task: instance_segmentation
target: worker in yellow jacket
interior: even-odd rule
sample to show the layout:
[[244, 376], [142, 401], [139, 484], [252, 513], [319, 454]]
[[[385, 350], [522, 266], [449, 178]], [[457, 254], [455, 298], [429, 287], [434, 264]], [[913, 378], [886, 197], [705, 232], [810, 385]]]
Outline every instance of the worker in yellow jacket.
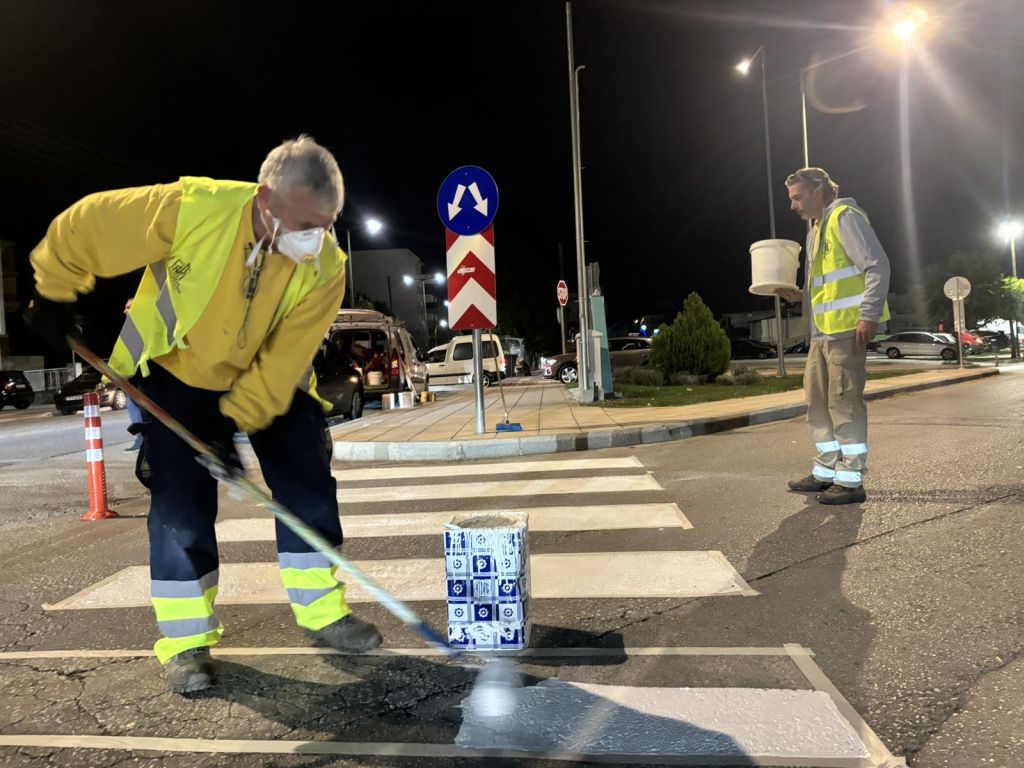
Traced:
[[[236, 431], [247, 432], [272, 495], [334, 545], [342, 543], [335, 482], [330, 470], [331, 444], [322, 406], [308, 391], [312, 359], [343, 298], [346, 254], [338, 247], [331, 228], [343, 205], [343, 178], [332, 154], [304, 135], [272, 150], [262, 165], [257, 184], [186, 177], [174, 183], [99, 193], [84, 198], [54, 219], [43, 242], [32, 252], [37, 294], [28, 317], [38, 334], [55, 346], [75, 331], [69, 308], [77, 296], [92, 290], [96, 276], [113, 276], [146, 268], [109, 362], [117, 372], [136, 381], [145, 393], [216, 451], [226, 466], [243, 471], [233, 440]], [[224, 631], [214, 612], [219, 562], [214, 527], [217, 511], [217, 485], [186, 444], [156, 420], [148, 422], [136, 470], [152, 496], [148, 521], [152, 599], [161, 636], [154, 647], [173, 691], [186, 694], [207, 689], [215, 679], [209, 650]], [[313, 636], [315, 642], [347, 652], [366, 652], [382, 642], [375, 626], [352, 616], [332, 563], [278, 522], [277, 541], [281, 574], [297, 624]]]
[[807, 404], [807, 421], [816, 450], [811, 474], [787, 484], [792, 491], [816, 493], [817, 502], [828, 505], [860, 504], [866, 500], [862, 476], [867, 472], [868, 422], [865, 395], [867, 346], [891, 317], [886, 299], [890, 282], [890, 262], [865, 213], [853, 198], [838, 196], [839, 186], [824, 169], [806, 166], [785, 179], [793, 211], [812, 224], [807, 234], [804, 291], [782, 288], [775, 292], [790, 303], [805, 301], [805, 317], [810, 317], [810, 343], [804, 375], [804, 387]]

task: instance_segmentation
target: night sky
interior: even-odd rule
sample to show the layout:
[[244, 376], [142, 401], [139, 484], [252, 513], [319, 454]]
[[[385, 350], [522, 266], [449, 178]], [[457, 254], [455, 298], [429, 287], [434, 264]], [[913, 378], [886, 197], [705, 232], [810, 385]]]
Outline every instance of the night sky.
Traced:
[[[557, 340], [555, 284], [561, 276], [575, 287], [575, 244], [564, 1], [271, 3], [110, 0], [2, 0], [0, 9], [0, 238], [16, 241], [23, 299], [30, 288], [26, 257], [56, 213], [90, 191], [174, 180], [184, 174], [254, 180], [265, 153], [283, 139], [307, 132], [336, 153], [348, 188], [345, 221], [375, 215], [386, 223], [384, 236], [371, 240], [353, 230], [353, 248], [411, 247], [431, 271], [444, 265], [444, 232], [435, 212], [436, 189], [449, 171], [463, 164], [481, 165], [495, 176], [502, 196], [495, 224], [500, 305], [541, 318]], [[771, 307], [771, 301], [749, 295], [749, 243], [769, 236], [760, 75], [757, 64], [746, 79], [733, 69], [740, 59], [766, 47], [777, 235], [802, 241], [803, 225], [789, 210], [783, 179], [802, 164], [799, 83], [800, 67], [865, 46], [865, 51], [813, 70], [814, 101], [838, 113], [809, 112], [810, 156], [866, 208], [893, 262], [893, 290], [914, 285], [920, 265], [957, 251], [1006, 250], [991, 235], [995, 222], [1007, 213], [1024, 214], [1021, 188], [1024, 130], [1024, 6], [1020, 0], [949, 0], [924, 4], [931, 20], [908, 54], [911, 165], [919, 254], [912, 255], [902, 196], [899, 130], [899, 50], [879, 43], [875, 27], [896, 5], [880, 2], [576, 0], [573, 4], [576, 63], [581, 65], [581, 132], [587, 260], [599, 262], [611, 320], [664, 310], [697, 290], [716, 313]], [[114, 322], [131, 287], [104, 284], [82, 309]], [[9, 329], [16, 355], [42, 348], [11, 319]]]

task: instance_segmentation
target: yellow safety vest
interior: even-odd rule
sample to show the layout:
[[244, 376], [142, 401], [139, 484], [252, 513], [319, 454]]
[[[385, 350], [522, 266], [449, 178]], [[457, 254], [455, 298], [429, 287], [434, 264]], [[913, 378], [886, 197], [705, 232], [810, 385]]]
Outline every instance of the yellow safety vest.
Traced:
[[[855, 330], [860, 317], [860, 308], [864, 298], [865, 282], [863, 271], [849, 258], [841, 242], [839, 231], [839, 215], [848, 209], [867, 219], [867, 215], [858, 208], [844, 204], [838, 206], [818, 224], [817, 247], [812, 267], [810, 291], [812, 312], [817, 329], [828, 336]], [[891, 315], [886, 301], [880, 322], [887, 321]]]
[[[140, 369], [144, 377], [149, 375], [148, 361], [161, 357], [175, 348], [187, 348], [185, 337], [206, 309], [230, 256], [245, 207], [255, 197], [258, 185], [254, 183], [216, 180], [199, 177], [182, 177], [182, 198], [173, 242], [167, 258], [147, 266], [110, 359], [110, 366], [122, 376], [131, 377]], [[346, 257], [329, 233], [316, 260], [296, 266], [273, 317], [268, 334], [310, 293], [338, 276], [343, 270]], [[315, 391], [315, 379], [308, 370], [296, 384], [327, 407]]]

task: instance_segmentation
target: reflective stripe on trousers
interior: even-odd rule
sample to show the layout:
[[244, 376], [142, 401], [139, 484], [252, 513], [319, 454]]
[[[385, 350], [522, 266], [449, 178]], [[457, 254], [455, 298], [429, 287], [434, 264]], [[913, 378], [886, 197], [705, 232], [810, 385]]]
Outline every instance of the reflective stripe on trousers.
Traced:
[[155, 652], [159, 661], [164, 665], [174, 656], [192, 648], [216, 645], [223, 632], [223, 627], [214, 615], [214, 604], [218, 590], [219, 572], [215, 570], [196, 580], [151, 580], [151, 598], [160, 631], [163, 636], [155, 645]]
[[315, 552], [294, 553], [282, 552], [278, 555], [281, 578], [298, 625], [306, 629], [315, 631], [342, 618], [351, 612], [344, 598], [345, 586], [337, 581], [336, 568], [325, 556]]

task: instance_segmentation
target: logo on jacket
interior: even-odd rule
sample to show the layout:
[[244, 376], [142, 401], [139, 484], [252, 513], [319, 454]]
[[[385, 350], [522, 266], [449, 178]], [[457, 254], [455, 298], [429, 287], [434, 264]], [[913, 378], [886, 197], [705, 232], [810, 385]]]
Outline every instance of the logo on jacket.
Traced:
[[191, 263], [184, 262], [180, 259], [176, 259], [170, 264], [169, 277], [172, 287], [176, 293], [181, 293], [180, 282], [191, 272]]

